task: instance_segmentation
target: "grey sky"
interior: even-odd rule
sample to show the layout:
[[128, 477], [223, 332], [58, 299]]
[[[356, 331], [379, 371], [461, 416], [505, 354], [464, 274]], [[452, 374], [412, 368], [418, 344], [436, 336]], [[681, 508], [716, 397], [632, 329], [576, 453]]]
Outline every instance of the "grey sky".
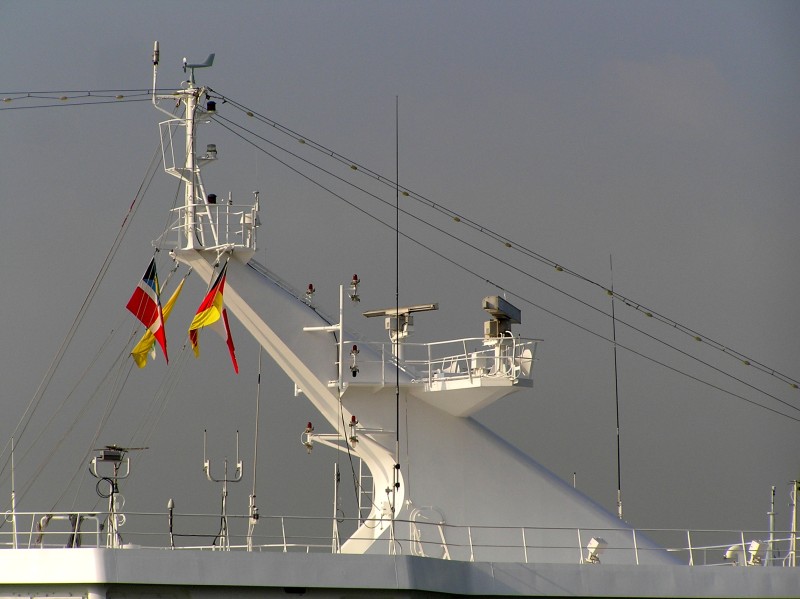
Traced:
[[[402, 184], [598, 282], [610, 283], [609, 255], [613, 253], [615, 290], [797, 379], [800, 354], [798, 204], [800, 6], [787, 2], [194, 2], [188, 16], [185, 3], [9, 2], [0, 5], [0, 43], [4, 92], [150, 88], [152, 41], [161, 41], [160, 88], [178, 85], [182, 57], [198, 61], [216, 51], [216, 64], [197, 78], [214, 89], [388, 177], [395, 175], [394, 96], [400, 103], [400, 175]], [[117, 232], [156, 147], [160, 115], [145, 103], [3, 111], [0, 177], [3, 331], [0, 437], [6, 441], [59, 347]], [[797, 435], [800, 425], [621, 351], [618, 356], [625, 518], [639, 527], [765, 528], [770, 484], [778, 487], [779, 526], [788, 527], [787, 481], [800, 475]], [[258, 259], [298, 288], [314, 281], [319, 302], [332, 313], [337, 305], [336, 287], [357, 272], [363, 281], [363, 310], [394, 304], [394, 236], [219, 128], [202, 131], [202, 142], [217, 142], [222, 160], [205, 174], [209, 189], [247, 202], [256, 188], [265, 200]], [[613, 354], [610, 345], [526, 304], [515, 302], [523, 310], [522, 334], [543, 339], [534, 391], [516, 394], [481, 413], [479, 419], [560, 475], [612, 510], [616, 497]], [[202, 479], [202, 429], [209, 428], [212, 456], [232, 455], [233, 431], [240, 429], [249, 473], [257, 350], [238, 323], [233, 323], [242, 374], [232, 375], [220, 340], [205, 334], [201, 361], [191, 357], [125, 492], [130, 509], [162, 509], [170, 495], [182, 506], [214, 512], [218, 492]], [[263, 512], [329, 512], [332, 453], [317, 451], [309, 458], [296, 439], [313, 411], [275, 367], [265, 364], [264, 425], [259, 497]], [[160, 171], [151, 186], [85, 324], [20, 446], [25, 451], [111, 329], [133, 330], [123, 307], [150, 257], [176, 191], [173, 180]], [[404, 241], [401, 246], [401, 303], [440, 302], [441, 312], [417, 318], [417, 341], [481, 334], [480, 298], [498, 290]], [[78, 466], [112, 392], [97, 397], [74, 430], [66, 431], [92, 387], [70, 398], [59, 423], [19, 467], [23, 485], [51, 451], [50, 478], [27, 493], [22, 509], [47, 509]], [[400, 227], [500, 285], [609, 337], [611, 321], [404, 218]], [[800, 408], [800, 393], [618, 304], [617, 316]], [[131, 374], [99, 443], [128, 443], [166, 372], [160, 362]], [[412, 205], [414, 212], [607, 312], [607, 295]], [[669, 352], [620, 325], [619, 342], [798, 419], [800, 412]], [[168, 329], [173, 360], [178, 361], [183, 326], [202, 297], [202, 284], [194, 279]], [[384, 331], [352, 313], [350, 325], [380, 340]], [[244, 513], [250, 479], [236, 489], [232, 501]], [[347, 196], [377, 215], [387, 211], [348, 189]], [[94, 497], [87, 475], [81, 473], [85, 501]], [[306, 480], [317, 477], [318, 491], [309, 494]], [[10, 482], [2, 478], [0, 492], [7, 498]], [[59, 507], [71, 506], [74, 488]], [[19, 99], [0, 108], [27, 105]]]

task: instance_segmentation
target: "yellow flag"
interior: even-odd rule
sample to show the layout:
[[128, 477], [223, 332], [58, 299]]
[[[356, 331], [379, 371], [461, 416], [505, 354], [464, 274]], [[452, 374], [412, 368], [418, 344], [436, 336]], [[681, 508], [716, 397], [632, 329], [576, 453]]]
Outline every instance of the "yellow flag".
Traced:
[[[154, 356], [155, 348], [155, 338], [151, 332], [147, 330], [141, 339], [133, 349], [131, 355], [139, 368], [144, 368], [147, 364], [147, 357], [149, 353]], [[185, 277], [180, 283], [162, 310], [164, 321], [166, 322], [185, 282]]]

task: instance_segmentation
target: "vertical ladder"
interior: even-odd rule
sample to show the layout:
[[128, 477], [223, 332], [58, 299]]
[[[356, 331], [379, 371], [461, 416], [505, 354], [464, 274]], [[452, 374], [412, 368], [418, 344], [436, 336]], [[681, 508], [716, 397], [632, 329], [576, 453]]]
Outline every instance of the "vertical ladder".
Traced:
[[368, 518], [372, 510], [374, 493], [374, 480], [369, 470], [365, 465], [363, 458], [359, 462], [359, 491], [358, 496], [359, 518], [359, 527]]

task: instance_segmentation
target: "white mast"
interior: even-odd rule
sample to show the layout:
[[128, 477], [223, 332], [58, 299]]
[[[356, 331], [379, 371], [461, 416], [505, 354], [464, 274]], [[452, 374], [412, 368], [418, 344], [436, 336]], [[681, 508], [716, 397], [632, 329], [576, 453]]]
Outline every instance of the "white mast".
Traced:
[[[202, 238], [198, 241], [195, 234], [203, 235], [197, 226], [198, 188], [202, 191], [198, 160], [196, 154], [196, 118], [199, 100], [206, 92], [205, 87], [197, 87], [193, 70], [212, 66], [215, 54], [210, 54], [204, 62], [189, 64], [186, 58], [183, 59], [183, 70], [189, 73], [189, 78], [184, 82], [185, 88], [168, 95], [156, 95], [157, 72], [159, 60], [158, 42], [155, 41], [153, 59], [153, 103], [156, 108], [170, 116], [170, 120], [162, 122], [162, 151], [164, 155], [164, 165], [167, 172], [181, 179], [184, 183], [184, 207], [182, 219], [183, 249], [193, 249], [204, 244]], [[184, 159], [182, 166], [177, 166], [172, 145], [172, 129], [182, 125], [185, 129]], [[176, 97], [184, 104], [185, 113], [183, 118], [174, 118], [173, 114], [157, 105], [160, 100], [169, 100], [174, 101]], [[200, 157], [200, 163], [216, 159], [216, 150], [210, 147], [206, 155]], [[212, 234], [216, 237], [216, 231], [212, 229]]]
[[[192, 76], [189, 81], [190, 87], [183, 92], [186, 112], [185, 120], [186, 125], [185, 170], [185, 197], [184, 201], [185, 211], [185, 220], [186, 248], [191, 249], [195, 247], [192, 231], [195, 218], [195, 154], [194, 150], [195, 144], [195, 112], [198, 98], [192, 70]], [[186, 68], [186, 59], [184, 59], [184, 71]]]

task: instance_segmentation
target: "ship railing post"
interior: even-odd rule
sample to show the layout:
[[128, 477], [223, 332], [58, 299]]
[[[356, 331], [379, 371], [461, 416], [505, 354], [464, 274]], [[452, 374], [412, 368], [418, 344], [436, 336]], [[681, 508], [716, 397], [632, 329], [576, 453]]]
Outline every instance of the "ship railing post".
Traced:
[[[469, 355], [467, 349], [466, 340], [462, 340], [463, 352], [464, 359], [467, 372], [469, 376], [469, 381], [471, 385], [473, 381], [472, 379], [473, 375]], [[524, 528], [523, 530], [523, 537], [524, 535]]]
[[427, 352], [428, 374], [428, 386], [430, 387], [433, 381], [432, 374], [432, 366], [431, 345], [429, 344], [426, 345]]
[[693, 550], [691, 536], [691, 531], [687, 529], [687, 539], [689, 555], [689, 566], [693, 566], [694, 565], [693, 554]]
[[745, 543], [744, 532], [745, 531], [740, 531], [742, 551], [742, 558], [744, 562], [744, 565], [747, 566], [751, 565], [749, 562], [751, 561], [747, 559], [747, 547]]
[[524, 563], [528, 563], [527, 545], [526, 540], [525, 529], [524, 527], [521, 529], [522, 533], [523, 552], [524, 558]]
[[635, 560], [636, 565], [639, 565], [639, 557], [636, 530], [631, 528]]
[[438, 525], [438, 529], [440, 537], [442, 544], [443, 552], [442, 559], [450, 560], [451, 558], [442, 523], [440, 522]]
[[282, 515], [281, 518], [281, 524], [283, 543], [283, 552], [286, 553], [288, 552], [287, 542], [285, 530], [285, 519]]
[[577, 532], [578, 539], [579, 559], [579, 563], [582, 564], [584, 563], [583, 552], [583, 546], [581, 536], [581, 531], [578, 527]]
[[467, 527], [468, 536], [470, 551], [470, 562], [474, 562], [475, 561], [474, 550], [471, 531], [471, 526]]
[[[231, 211], [230, 198], [227, 207], [226, 205], [225, 214], [225, 236], [224, 243], [228, 243], [231, 239], [230, 234], [230, 216]], [[217, 212], [215, 221], [219, 223], [219, 208], [215, 207], [216, 212]]]

